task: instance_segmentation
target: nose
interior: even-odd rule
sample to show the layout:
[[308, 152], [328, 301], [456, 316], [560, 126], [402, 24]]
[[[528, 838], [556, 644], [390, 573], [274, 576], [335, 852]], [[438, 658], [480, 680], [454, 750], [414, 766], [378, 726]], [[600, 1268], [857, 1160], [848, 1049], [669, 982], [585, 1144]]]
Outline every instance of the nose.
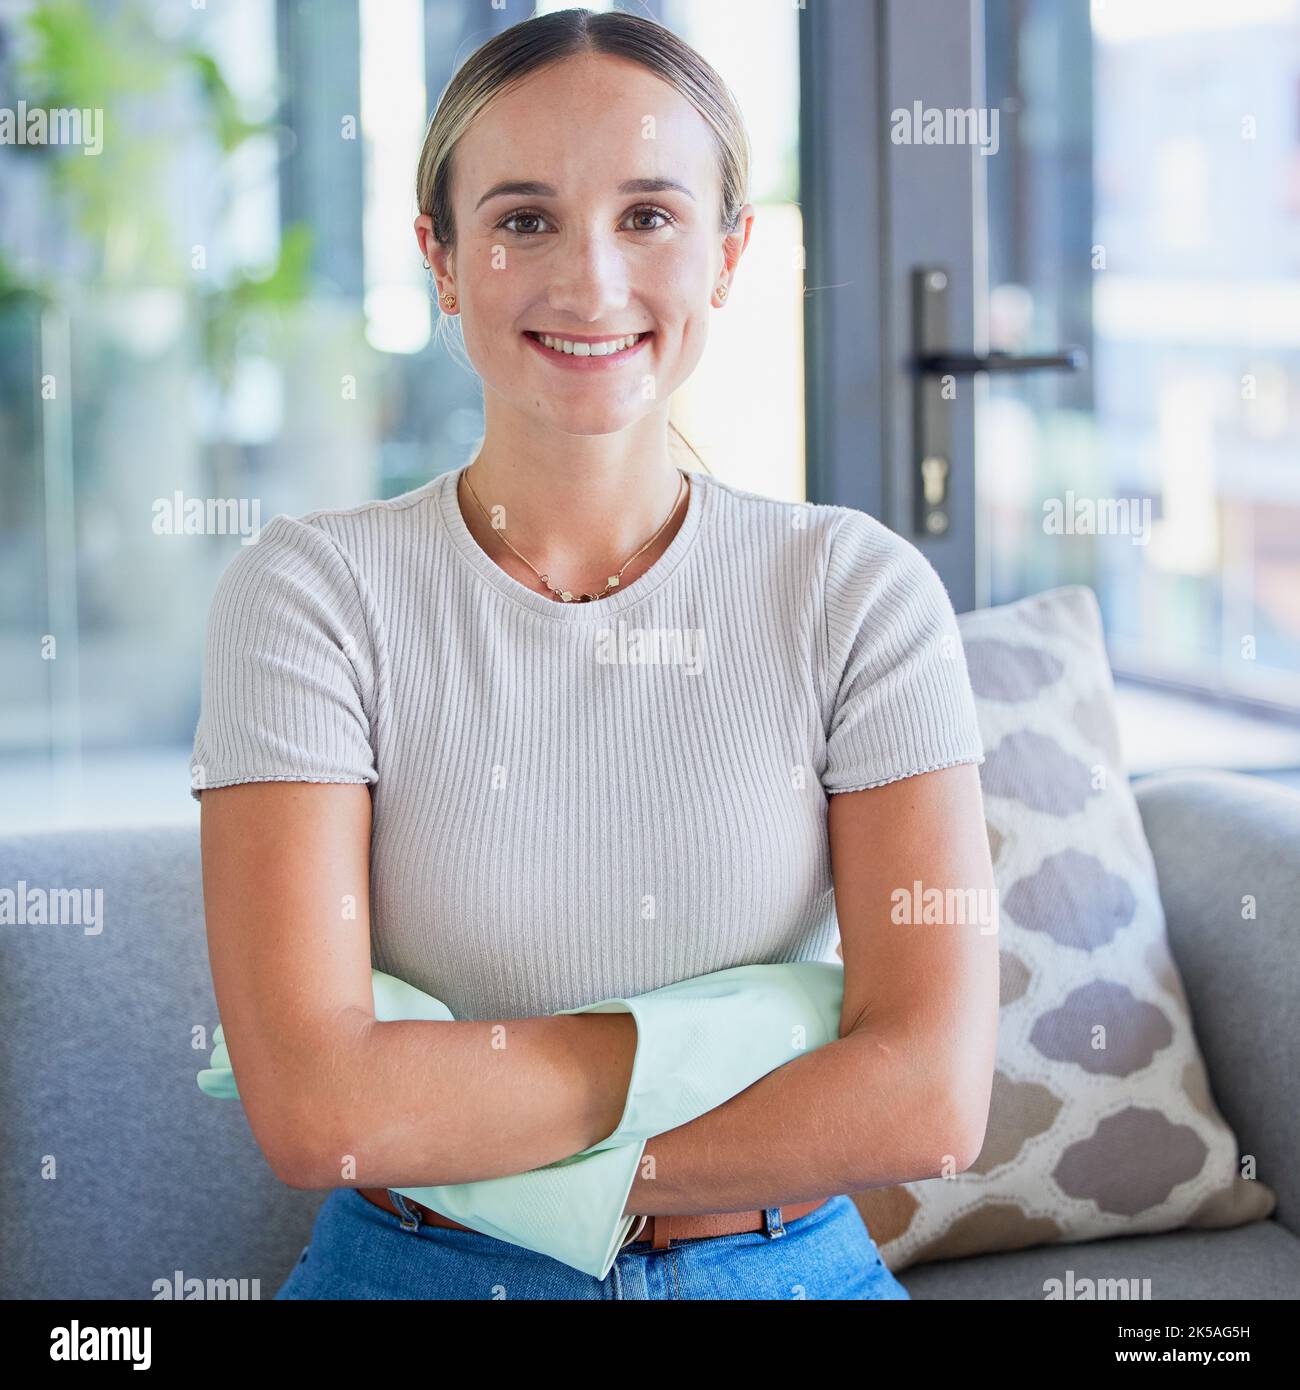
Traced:
[[576, 322], [595, 324], [610, 319], [625, 307], [628, 301], [629, 281], [628, 268], [616, 234], [592, 230], [567, 235], [548, 265], [551, 277], [547, 287], [548, 306], [558, 314], [566, 315]]

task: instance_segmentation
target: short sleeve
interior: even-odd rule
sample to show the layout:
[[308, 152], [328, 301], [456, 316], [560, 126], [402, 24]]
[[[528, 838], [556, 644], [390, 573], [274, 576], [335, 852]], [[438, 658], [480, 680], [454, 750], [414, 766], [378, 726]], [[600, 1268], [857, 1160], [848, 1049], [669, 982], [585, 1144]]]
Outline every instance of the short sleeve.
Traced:
[[371, 734], [374, 681], [373, 654], [357, 581], [335, 542], [311, 523], [278, 514], [262, 528], [259, 539], [235, 555], [218, 581], [208, 616], [200, 708], [191, 761], [191, 796], [200, 800], [202, 790], [255, 781], [299, 781], [333, 783], [372, 783], [378, 780]]
[[831, 540], [825, 591], [825, 620], [828, 717], [826, 763], [822, 781], [827, 794], [865, 789], [959, 763], [983, 764], [985, 757], [974, 698], [954, 609], [944, 584], [929, 560], [917, 547], [865, 513], [847, 509]]

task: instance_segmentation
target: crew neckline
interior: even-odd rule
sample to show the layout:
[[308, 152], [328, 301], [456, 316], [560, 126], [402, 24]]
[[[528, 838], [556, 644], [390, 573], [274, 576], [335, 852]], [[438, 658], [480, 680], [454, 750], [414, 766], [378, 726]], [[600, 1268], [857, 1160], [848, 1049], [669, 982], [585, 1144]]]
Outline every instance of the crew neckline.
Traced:
[[687, 472], [688, 499], [685, 517], [665, 552], [626, 588], [598, 601], [563, 603], [527, 586], [503, 570], [480, 545], [468, 528], [457, 501], [459, 480], [470, 464], [439, 475], [438, 507], [446, 533], [459, 554], [479, 578], [517, 606], [556, 621], [577, 622], [597, 622], [637, 604], [661, 588], [685, 559], [700, 532], [702, 518], [709, 501], [709, 475], [694, 471]]

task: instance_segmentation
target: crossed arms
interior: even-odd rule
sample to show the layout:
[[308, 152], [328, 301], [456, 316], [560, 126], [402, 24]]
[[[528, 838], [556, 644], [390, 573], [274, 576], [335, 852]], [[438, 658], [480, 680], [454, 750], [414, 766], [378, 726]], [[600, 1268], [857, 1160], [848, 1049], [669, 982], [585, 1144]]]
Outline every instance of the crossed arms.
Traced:
[[[277, 1176], [293, 1187], [447, 1185], [526, 1171], [578, 1152], [614, 1132], [623, 1110], [636, 1044], [634, 1020], [624, 1013], [482, 1021], [379, 1023], [373, 1018], [369, 921], [370, 793], [365, 785], [264, 782], [207, 790], [202, 795], [202, 854], [209, 957], [228, 1049], [253, 1133]], [[830, 798], [828, 829], [845, 973], [841, 1038], [779, 1067], [724, 1104], [651, 1141], [625, 1208], [634, 1213], [671, 1214], [764, 1208], [929, 1177], [969, 1167], [982, 1147], [993, 1073], [998, 1005], [997, 934], [986, 922], [891, 920], [897, 892], [993, 889], [978, 769], [965, 764]], [[358, 909], [345, 918], [340, 905], [350, 897]]]

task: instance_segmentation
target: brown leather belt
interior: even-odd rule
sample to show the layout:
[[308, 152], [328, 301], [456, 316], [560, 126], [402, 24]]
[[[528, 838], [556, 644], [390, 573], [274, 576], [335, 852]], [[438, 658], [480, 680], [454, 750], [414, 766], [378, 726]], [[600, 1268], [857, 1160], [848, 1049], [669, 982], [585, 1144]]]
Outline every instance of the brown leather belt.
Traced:
[[[764, 1230], [765, 1212], [759, 1209], [752, 1211], [682, 1215], [644, 1215], [634, 1222], [622, 1244], [624, 1248], [640, 1239], [648, 1239], [653, 1249], [666, 1249], [671, 1242]], [[473, 1230], [409, 1198], [403, 1198], [407, 1205], [414, 1209], [422, 1221], [431, 1225], [466, 1231]], [[780, 1216], [783, 1224], [797, 1219], [820, 1207], [828, 1198], [780, 1206]], [[401, 1213], [383, 1188], [357, 1188], [358, 1192], [370, 1202], [401, 1218]], [[641, 1232], [648, 1228], [648, 1237]]]

